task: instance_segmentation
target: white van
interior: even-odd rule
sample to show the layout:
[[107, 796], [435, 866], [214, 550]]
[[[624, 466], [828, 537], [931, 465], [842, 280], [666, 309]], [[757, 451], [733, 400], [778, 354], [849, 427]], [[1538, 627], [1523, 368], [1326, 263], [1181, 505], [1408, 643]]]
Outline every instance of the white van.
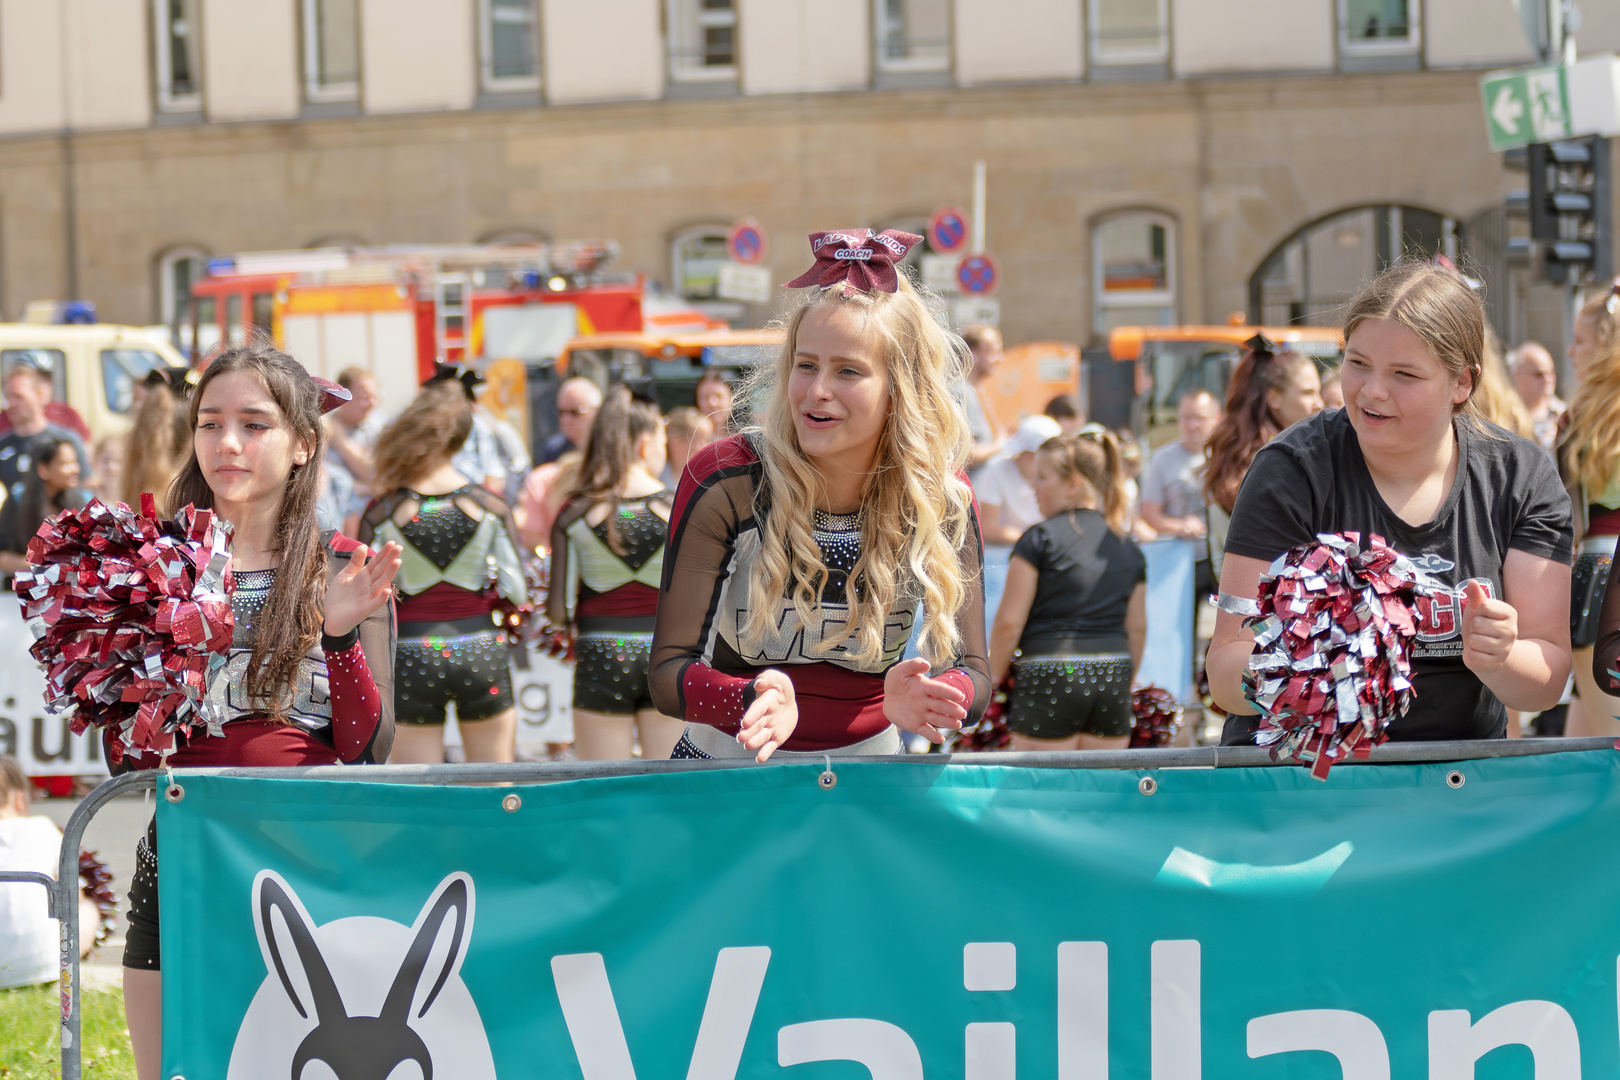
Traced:
[[0, 375], [29, 352], [49, 359], [55, 387], [54, 399], [72, 406], [82, 416], [95, 442], [108, 435], [122, 434], [130, 429], [135, 385], [157, 366], [187, 367], [184, 358], [169, 343], [144, 328], [106, 324], [70, 325], [22, 323], [0, 323]]

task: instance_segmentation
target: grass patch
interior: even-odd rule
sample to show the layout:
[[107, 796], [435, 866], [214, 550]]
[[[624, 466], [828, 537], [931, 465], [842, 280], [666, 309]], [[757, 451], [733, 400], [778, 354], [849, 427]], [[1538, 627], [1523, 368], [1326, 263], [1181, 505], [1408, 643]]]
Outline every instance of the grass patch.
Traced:
[[[60, 1076], [60, 1054], [58, 1034], [58, 994], [55, 984], [0, 991], [0, 1080], [57, 1080]], [[135, 1080], [135, 1069], [125, 1022], [121, 990], [87, 990], [82, 993], [82, 1060], [83, 1077], [110, 1080]]]

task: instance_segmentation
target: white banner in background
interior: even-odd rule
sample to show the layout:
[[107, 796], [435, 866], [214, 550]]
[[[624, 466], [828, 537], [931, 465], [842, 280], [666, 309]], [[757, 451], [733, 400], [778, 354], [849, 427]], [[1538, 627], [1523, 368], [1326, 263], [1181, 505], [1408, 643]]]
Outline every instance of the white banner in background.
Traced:
[[99, 740], [86, 735], [72, 736], [65, 719], [47, 716], [44, 707], [45, 683], [43, 673], [28, 651], [34, 639], [23, 620], [15, 594], [0, 591], [0, 754], [16, 757], [27, 775], [107, 775]]

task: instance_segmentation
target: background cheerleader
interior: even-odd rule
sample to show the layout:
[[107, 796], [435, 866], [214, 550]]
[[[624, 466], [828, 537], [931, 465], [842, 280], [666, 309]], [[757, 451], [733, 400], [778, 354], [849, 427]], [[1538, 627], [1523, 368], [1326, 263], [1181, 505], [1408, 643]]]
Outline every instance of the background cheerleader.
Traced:
[[685, 724], [660, 713], [651, 699], [647, 675], [673, 493], [659, 479], [665, 464], [665, 427], [655, 402], [634, 397], [626, 386], [612, 386], [595, 418], [571, 492], [553, 527], [548, 616], [552, 626], [576, 628], [573, 710], [576, 756], [582, 760], [629, 759], [638, 738], [643, 758], [669, 758]]
[[1229, 524], [1238, 491], [1257, 452], [1283, 431], [1323, 409], [1319, 374], [1313, 359], [1291, 350], [1283, 351], [1259, 334], [1245, 342], [1245, 353], [1232, 375], [1223, 414], [1206, 446], [1205, 483], [1208, 548], [1215, 580], [1220, 579]]
[[400, 595], [395, 710], [398, 727], [391, 762], [424, 764], [443, 763], [447, 709], [453, 702], [467, 762], [510, 762], [515, 758], [516, 719], [509, 656], [510, 637], [502, 615], [527, 604], [527, 591], [519, 557], [516, 529], [505, 501], [455, 469], [451, 462], [473, 431], [473, 409], [465, 382], [456, 378], [430, 382], [379, 436], [375, 452], [375, 487], [379, 493], [362, 516], [359, 531], [362, 542], [388, 541], [401, 547], [404, 557], [397, 584]]
[[1119, 447], [1113, 435], [1102, 430], [1050, 438], [1036, 453], [1035, 492], [1045, 519], [1027, 530], [1014, 547], [1005, 589], [991, 635], [991, 676], [998, 683], [1011, 665], [1015, 678], [1008, 706], [1008, 722], [1015, 750], [1120, 749], [1128, 744], [1133, 721], [1131, 694], [1133, 676], [1143, 654], [1146, 630], [1146, 561], [1139, 547], [1125, 534], [1128, 526]]

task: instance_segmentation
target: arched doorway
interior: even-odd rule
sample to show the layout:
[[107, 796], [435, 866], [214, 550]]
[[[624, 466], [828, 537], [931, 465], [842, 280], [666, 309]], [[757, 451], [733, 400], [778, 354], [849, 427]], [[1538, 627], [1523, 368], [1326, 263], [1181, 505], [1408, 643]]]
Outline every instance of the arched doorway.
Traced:
[[1261, 325], [1333, 325], [1339, 321], [1344, 306], [1364, 283], [1401, 257], [1418, 256], [1428, 259], [1440, 252], [1455, 260], [1462, 245], [1462, 231], [1456, 219], [1424, 208], [1394, 204], [1377, 204], [1338, 210], [1298, 229], [1269, 253], [1249, 280], [1249, 319]]

